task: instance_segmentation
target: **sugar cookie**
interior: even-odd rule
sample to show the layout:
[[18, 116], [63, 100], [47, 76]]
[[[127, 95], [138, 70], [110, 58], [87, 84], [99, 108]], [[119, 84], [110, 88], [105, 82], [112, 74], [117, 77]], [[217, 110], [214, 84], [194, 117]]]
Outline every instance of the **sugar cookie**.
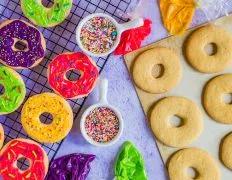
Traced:
[[[200, 110], [194, 102], [190, 100], [183, 97], [168, 97], [159, 101], [155, 106], [152, 111], [151, 116], [151, 127], [153, 132], [157, 138], [159, 140], [163, 143], [169, 146], [176, 147], [184, 147], [190, 144], [199, 137], [203, 129], [203, 124], [202, 115]], [[178, 116], [182, 121], [179, 127], [177, 127], [171, 124], [170, 119], [173, 116]]]
[[226, 104], [228, 103], [223, 102], [223, 95], [227, 94], [232, 93], [232, 74], [225, 74], [216, 77], [210, 80], [207, 84], [204, 91], [203, 96], [203, 104], [205, 109], [210, 116], [215, 120], [221, 123], [228, 124], [232, 124], [232, 108], [231, 104]]
[[[161, 48], [154, 48], [146, 51], [139, 56], [136, 60], [133, 69], [133, 78], [137, 86], [143, 90], [148, 92], [151, 93], [163, 93], [168, 91], [175, 87], [179, 82], [182, 74], [182, 69], [180, 61], [176, 54], [171, 50], [167, 48], [159, 47]], [[161, 76], [157, 78], [153, 77], [152, 72], [152, 70], [155, 65], [162, 65], [164, 68], [164, 72]]]
[[0, 122], [0, 150], [2, 148], [4, 140], [4, 130], [2, 125]]
[[213, 159], [209, 153], [201, 149], [197, 148], [189, 148], [187, 149], [183, 149], [177, 152], [172, 156], [168, 165], [168, 170], [170, 178], [170, 180], [188, 180], [192, 179], [187, 173], [187, 169], [189, 168], [193, 168], [195, 169], [197, 173], [197, 177], [193, 179], [206, 180], [219, 180], [221, 175], [220, 176], [220, 171], [218, 166], [215, 160]]
[[230, 133], [221, 141], [220, 150], [220, 158], [224, 165], [230, 169], [232, 170], [232, 133]]
[[14, 111], [19, 108], [19, 107], [22, 103], [25, 97], [26, 92], [26, 88], [23, 80], [19, 74], [15, 71], [12, 69], [5, 66], [0, 66], [0, 83], [4, 88], [4, 92], [1, 96], [0, 94], [0, 115], [12, 113]]
[[[21, 119], [24, 130], [34, 139], [40, 142], [45, 143], [52, 143], [57, 142], [61, 140], [68, 134], [71, 129], [73, 122], [73, 115], [72, 110], [68, 102], [67, 102], [61, 97], [53, 93], [41, 93], [43, 94], [38, 94], [31, 97], [27, 100], [23, 107], [21, 114]], [[50, 113], [53, 118], [52, 122], [49, 124], [45, 124], [40, 121], [40, 115], [45, 112]]]
[[[190, 37], [187, 42], [186, 49], [186, 54], [188, 62], [193, 66], [193, 68], [200, 72], [205, 73], [214, 73], [222, 71], [229, 65], [232, 60], [232, 38], [230, 34], [224, 29], [220, 27], [211, 25], [209, 25], [200, 28], [195, 31]], [[206, 45], [210, 44], [213, 43], [216, 45], [217, 49], [215, 54], [209, 55], [205, 52], [204, 47], [205, 49]]]
[[[0, 175], [3, 179], [8, 180], [14, 179], [17, 180], [24, 180], [28, 179], [33, 180], [44, 180], [48, 170], [48, 158], [46, 153], [40, 145], [33, 141], [28, 139], [13, 139], [5, 145], [3, 149], [0, 152]], [[29, 168], [25, 170], [24, 171], [17, 167], [17, 160], [21, 158], [27, 158], [30, 163]]]

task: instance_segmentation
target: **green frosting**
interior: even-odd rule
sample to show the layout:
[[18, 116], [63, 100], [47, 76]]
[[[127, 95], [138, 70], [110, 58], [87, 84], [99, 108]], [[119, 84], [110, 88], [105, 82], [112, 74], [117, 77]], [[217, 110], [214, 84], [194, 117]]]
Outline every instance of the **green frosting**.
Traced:
[[0, 69], [0, 84], [2, 84], [4, 88], [5, 91], [4, 92], [1, 96], [0, 94], [0, 114], [9, 113], [13, 112], [13, 111], [19, 107], [22, 102], [23, 98], [24, 99], [26, 91], [25, 85], [23, 81], [19, 79], [19, 77], [21, 78], [17, 73], [18, 77], [14, 74], [10, 68], [3, 66], [1, 66]]
[[54, 26], [62, 22], [66, 17], [70, 11], [72, 6], [72, 0], [54, 0], [54, 3], [52, 7], [50, 8], [46, 8], [46, 7], [42, 5], [41, 0], [21, 0], [21, 5], [25, 15], [31, 20], [37, 24], [38, 25], [43, 27], [47, 27]]
[[142, 157], [138, 150], [134, 147], [132, 143], [127, 141], [128, 142], [125, 142], [117, 158], [117, 159], [114, 171], [115, 171], [115, 176], [116, 180], [146, 180], [148, 179], [146, 175], [144, 162]]

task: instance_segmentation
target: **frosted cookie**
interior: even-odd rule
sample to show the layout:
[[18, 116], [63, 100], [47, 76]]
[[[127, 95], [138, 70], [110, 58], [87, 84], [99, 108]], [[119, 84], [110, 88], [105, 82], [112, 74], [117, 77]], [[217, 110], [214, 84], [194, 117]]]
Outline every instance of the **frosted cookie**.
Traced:
[[[158, 140], [165, 144], [169, 146], [176, 147], [184, 147], [190, 144], [199, 137], [203, 129], [203, 124], [202, 115], [200, 110], [194, 102], [190, 100], [183, 97], [168, 97], [159, 101], [155, 106], [152, 111], [150, 121], [152, 130]], [[172, 125], [171, 120], [172, 116], [178, 116], [181, 120], [181, 125], [177, 126]]]
[[[222, 71], [229, 65], [232, 60], [232, 38], [230, 34], [224, 29], [220, 27], [211, 25], [207, 25], [209, 26], [205, 26], [198, 29], [194, 32], [192, 34], [187, 41], [186, 54], [188, 62], [192, 65], [193, 68], [200, 72], [205, 73], [214, 73]], [[216, 47], [216, 51], [209, 55], [205, 50], [205, 47], [210, 44], [214, 44]]]
[[[154, 48], [146, 51], [139, 56], [136, 60], [134, 64], [133, 71], [133, 78], [135, 82], [136, 85], [141, 89], [147, 92], [152, 93], [163, 93], [168, 91], [174, 88], [179, 82], [181, 78], [182, 73], [182, 69], [180, 61], [177, 55], [171, 50], [167, 48], [160, 47], [158, 48]], [[162, 65], [164, 70], [160, 77], [155, 77], [151, 74], [153, 69], [156, 65]]]
[[[41, 93], [43, 94], [38, 94], [31, 97], [26, 101], [22, 109], [21, 116], [22, 125], [24, 129], [31, 137], [39, 142], [46, 143], [54, 143], [59, 141], [66, 137], [70, 130], [73, 124], [73, 115], [72, 110], [68, 102], [60, 96], [53, 93]], [[52, 122], [49, 124], [42, 123], [40, 120], [40, 115], [46, 112], [52, 114]]]
[[24, 82], [22, 78], [17, 72], [12, 69], [5, 66], [0, 66], [0, 83], [4, 88], [4, 92], [1, 96], [0, 94], [0, 115], [7, 114], [14, 112], [15, 110], [19, 108], [19, 107], [22, 103], [25, 97], [26, 92], [26, 88]]
[[232, 170], [232, 133], [228, 134], [221, 142], [220, 149], [221, 154], [220, 155], [221, 160], [225, 166]]
[[215, 161], [208, 152], [198, 148], [187, 148], [189, 149], [184, 149], [177, 152], [172, 156], [168, 165], [168, 170], [170, 178], [170, 180], [188, 180], [193, 179], [188, 174], [187, 168], [192, 168], [196, 171], [197, 177], [195, 178], [194, 179], [205, 180], [219, 180], [220, 178], [220, 173], [219, 168]]
[[[0, 152], [0, 176], [5, 180], [9, 180], [13, 179], [18, 180], [44, 180], [48, 170], [48, 158], [46, 153], [40, 145], [33, 141], [28, 139], [14, 139], [12, 140], [6, 144]], [[17, 160], [21, 159], [19, 158], [26, 158], [30, 163], [29, 167], [25, 170], [21, 170], [17, 165]]]
[[205, 109], [210, 116], [215, 120], [221, 123], [228, 124], [232, 124], [232, 108], [231, 104], [228, 104], [223, 101], [223, 95], [232, 93], [232, 74], [225, 74], [214, 78], [208, 82], [205, 88], [203, 95], [203, 104]]
[[2, 148], [4, 141], [4, 130], [2, 125], [0, 122], [0, 150]]

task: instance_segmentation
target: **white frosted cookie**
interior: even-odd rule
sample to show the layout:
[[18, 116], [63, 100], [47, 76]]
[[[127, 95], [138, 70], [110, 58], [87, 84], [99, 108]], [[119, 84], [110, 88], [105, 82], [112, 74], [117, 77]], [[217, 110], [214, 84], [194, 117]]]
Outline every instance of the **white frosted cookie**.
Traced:
[[[180, 61], [178, 57], [173, 51], [173, 50], [166, 48], [160, 47], [158, 48], [154, 48], [146, 51], [139, 56], [136, 60], [133, 67], [133, 78], [136, 85], [141, 89], [147, 92], [152, 93], [163, 93], [168, 91], [174, 88], [179, 82], [181, 78], [182, 73], [182, 69]], [[152, 74], [152, 69], [157, 65], [162, 65], [164, 69], [163, 74], [159, 77], [154, 77]]]
[[184, 149], [177, 152], [172, 156], [168, 165], [168, 170], [170, 178], [170, 180], [190, 180], [192, 179], [188, 174], [187, 172], [188, 168], [192, 168], [196, 170], [197, 177], [193, 179], [205, 180], [219, 180], [220, 178], [220, 173], [219, 168], [215, 161], [208, 152], [198, 148], [186, 148], [188, 149]]
[[[158, 140], [163, 143], [169, 146], [176, 147], [184, 147], [190, 144], [199, 137], [203, 129], [203, 124], [202, 115], [200, 110], [194, 102], [186, 98], [182, 97], [168, 97], [159, 101], [154, 107], [152, 111], [150, 121], [152, 130]], [[181, 125], [177, 127], [171, 124], [170, 120], [172, 116], [178, 116], [182, 120]]]

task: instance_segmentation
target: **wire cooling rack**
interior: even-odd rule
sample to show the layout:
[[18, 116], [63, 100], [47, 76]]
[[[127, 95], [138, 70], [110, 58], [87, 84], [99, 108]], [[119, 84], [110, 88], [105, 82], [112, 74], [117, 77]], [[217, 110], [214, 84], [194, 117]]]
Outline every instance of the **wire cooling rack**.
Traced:
[[[130, 4], [131, 0], [74, 0], [71, 12], [64, 22], [52, 28], [38, 28], [43, 34], [46, 40], [47, 49], [45, 58], [39, 65], [34, 68], [30, 70], [20, 70], [18, 71], [22, 76], [26, 85], [27, 89], [26, 97], [24, 103], [31, 95], [38, 94], [44, 92], [52, 92], [52, 89], [48, 85], [46, 73], [49, 62], [56, 56], [64, 52], [73, 52], [80, 51], [76, 43], [75, 30], [80, 20], [87, 15], [96, 12], [104, 12], [112, 16], [120, 22], [127, 20], [122, 17], [123, 12], [126, 12]], [[24, 130], [23, 130], [20, 119], [21, 106], [17, 111], [8, 115], [4, 116], [0, 116], [0, 121], [3, 125], [5, 133], [5, 143], [13, 139], [18, 138], [29, 138]], [[0, 17], [1, 21], [9, 19], [21, 19], [29, 22], [23, 14], [20, 4], [20, 0], [0, 0]], [[63, 141], [52, 144], [41, 144], [44, 149], [47, 153], [50, 161], [54, 158], [60, 147]], [[82, 99], [68, 100], [73, 110], [75, 120], [82, 107], [84, 103], [86, 98], [80, 98]], [[100, 71], [100, 73], [109, 57], [94, 59]], [[51, 121], [51, 117], [47, 114], [43, 115], [42, 120], [45, 124]], [[73, 71], [68, 75], [70, 79], [74, 79], [79, 76], [77, 72]], [[50, 6], [52, 5], [52, 0], [46, 0], [45, 5]], [[26, 164], [23, 160], [22, 166]]]

